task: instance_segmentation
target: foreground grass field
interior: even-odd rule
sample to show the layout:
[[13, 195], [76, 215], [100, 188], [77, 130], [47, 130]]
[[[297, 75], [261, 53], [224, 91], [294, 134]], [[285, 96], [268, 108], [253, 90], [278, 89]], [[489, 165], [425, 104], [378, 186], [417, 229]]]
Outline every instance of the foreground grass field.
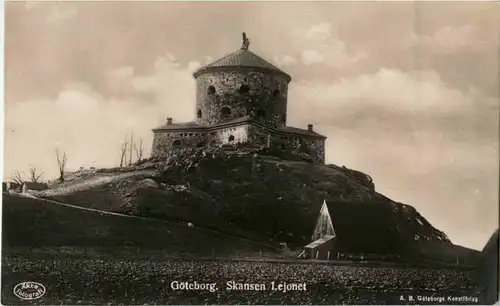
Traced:
[[88, 252], [141, 253], [153, 253], [165, 256], [174, 256], [188, 254], [195, 256], [233, 256], [237, 251], [241, 254], [250, 253], [273, 253], [275, 250], [253, 241], [196, 227], [189, 227], [186, 223], [181, 224], [141, 218], [137, 218], [108, 214], [104, 212], [83, 210], [51, 203], [47, 201], [14, 195], [3, 194], [3, 214], [2, 245], [4, 253], [48, 252], [65, 249], [69, 252], [83, 253]]
[[[34, 304], [132, 304], [136, 305], [153, 304], [406, 304], [400, 298], [419, 295], [436, 298], [426, 301], [414, 301], [418, 304], [436, 304], [439, 299], [464, 296], [476, 297], [472, 270], [462, 269], [413, 268], [401, 266], [381, 266], [339, 265], [322, 263], [245, 261], [228, 260], [236, 254], [263, 255], [268, 258], [282, 254], [261, 244], [233, 236], [183, 224], [128, 217], [60, 205], [37, 199], [4, 194], [3, 206], [2, 304]], [[39, 300], [23, 301], [13, 295], [13, 287], [23, 281], [33, 281], [43, 284], [48, 291]], [[170, 286], [173, 281], [215, 283], [218, 289], [214, 292], [206, 291], [174, 291]], [[264, 284], [268, 287], [262, 291], [226, 291], [226, 281]], [[268, 288], [271, 282], [305, 283], [307, 291], [274, 292]], [[455, 301], [443, 300], [444, 304], [474, 304], [471, 300]], [[187, 255], [192, 259], [175, 259], [171, 257]], [[215, 256], [227, 258], [216, 261]]]
[[[274, 263], [237, 261], [143, 260], [121, 259], [107, 260], [59, 257], [40, 259], [5, 256], [2, 261], [2, 304], [20, 304], [24, 303], [13, 295], [12, 288], [18, 283], [29, 280], [44, 284], [48, 291], [41, 299], [29, 302], [32, 304], [187, 304], [405, 304], [409, 301], [401, 301], [401, 296], [418, 295], [437, 298], [458, 297], [464, 296], [477, 297], [473, 289], [472, 272], [446, 269], [420, 269], [396, 267], [374, 267], [344, 266], [298, 263]], [[174, 291], [170, 286], [172, 281], [208, 283], [215, 282], [218, 289], [214, 292], [206, 291]], [[226, 290], [226, 282], [231, 280], [237, 282], [266, 284], [266, 291], [234, 291]], [[270, 290], [271, 281], [293, 283], [306, 283], [306, 291], [279, 292]], [[461, 302], [444, 300], [443, 304], [475, 304], [470, 300]], [[414, 301], [419, 304], [437, 304], [436, 299], [431, 302]]]

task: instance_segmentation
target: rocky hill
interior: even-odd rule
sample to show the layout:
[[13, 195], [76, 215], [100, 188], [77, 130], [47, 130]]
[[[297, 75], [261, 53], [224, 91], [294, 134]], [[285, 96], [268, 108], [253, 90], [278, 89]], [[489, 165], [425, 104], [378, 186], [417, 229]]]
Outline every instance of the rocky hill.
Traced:
[[[280, 152], [274, 152], [260, 148], [214, 148], [210, 149], [184, 149], [160, 160], [147, 160], [131, 168], [99, 169], [97, 175], [114, 175], [118, 178], [69, 192], [64, 188], [50, 190], [40, 195], [71, 204], [134, 215], [152, 217], [173, 221], [190, 222], [197, 225], [272, 243], [285, 242], [292, 246], [300, 246], [309, 242], [322, 203], [326, 199], [339, 239], [345, 241], [344, 246], [351, 251], [369, 253], [413, 253], [421, 242], [434, 242], [440, 245], [452, 245], [444, 233], [435, 228], [411, 206], [396, 202], [376, 192], [372, 178], [361, 172], [333, 165], [315, 165], [302, 156], [280, 156]], [[122, 173], [144, 173], [136, 176]], [[71, 186], [71, 182], [65, 182], [66, 186]]]

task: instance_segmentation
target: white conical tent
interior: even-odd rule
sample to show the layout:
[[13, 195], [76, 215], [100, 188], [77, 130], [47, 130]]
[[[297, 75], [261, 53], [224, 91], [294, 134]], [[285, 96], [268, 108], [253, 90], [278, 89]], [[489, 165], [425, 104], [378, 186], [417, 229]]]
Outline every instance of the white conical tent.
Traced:
[[314, 241], [323, 237], [327, 235], [331, 236], [335, 236], [335, 232], [329, 212], [326, 204], [326, 200], [325, 200], [321, 208], [317, 221], [315, 229], [312, 236], [312, 241]]

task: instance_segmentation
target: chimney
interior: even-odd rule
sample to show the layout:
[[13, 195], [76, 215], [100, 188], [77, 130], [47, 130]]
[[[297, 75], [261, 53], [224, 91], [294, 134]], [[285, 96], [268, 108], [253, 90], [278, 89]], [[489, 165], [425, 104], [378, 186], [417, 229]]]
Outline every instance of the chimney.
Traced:
[[312, 124], [308, 124], [307, 127], [308, 127], [308, 131], [312, 132], [313, 130], [313, 125]]
[[167, 119], [167, 125], [171, 125], [172, 123], [172, 119], [173, 118], [169, 117]]

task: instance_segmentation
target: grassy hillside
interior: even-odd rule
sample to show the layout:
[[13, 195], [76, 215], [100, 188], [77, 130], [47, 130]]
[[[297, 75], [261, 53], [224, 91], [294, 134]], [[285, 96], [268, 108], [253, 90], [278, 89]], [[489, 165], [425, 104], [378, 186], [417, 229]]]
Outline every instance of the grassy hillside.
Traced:
[[374, 245], [388, 245], [386, 252], [395, 252], [407, 242], [412, 243], [417, 236], [427, 240], [449, 241], [445, 235], [430, 224], [413, 207], [395, 202], [377, 193], [369, 176], [361, 172], [333, 165], [317, 165], [301, 161], [293, 161], [267, 155], [263, 152], [246, 152], [208, 151], [192, 149], [181, 152], [165, 160], [149, 161], [137, 169], [156, 169], [156, 173], [149, 176], [124, 178], [110, 183], [71, 193], [53, 193], [45, 195], [63, 202], [133, 215], [154, 217], [168, 220], [190, 222], [205, 227], [210, 227], [227, 232], [236, 233], [257, 239], [277, 242], [284, 241], [290, 245], [301, 246], [309, 242], [321, 206], [324, 200], [335, 204], [334, 226], [347, 237], [355, 235], [357, 240], [373, 241], [369, 244], [361, 243], [359, 250], [368, 253]]
[[128, 248], [134, 250], [138, 247], [144, 251], [148, 250], [159, 251], [169, 255], [174, 255], [186, 253], [197, 255], [210, 255], [213, 248], [217, 255], [233, 255], [237, 250], [241, 253], [249, 253], [270, 250], [262, 245], [235, 237], [181, 224], [176, 224], [144, 219], [111, 215], [63, 206], [36, 199], [13, 195], [3, 194], [3, 248], [6, 252], [11, 249], [31, 247], [67, 247], [97, 249], [112, 249], [117, 251]]
[[[125, 169], [110, 169], [99, 171], [115, 178], [103, 184], [85, 183], [97, 180], [91, 176], [82, 178], [78, 185], [86, 188], [75, 188], [73, 192], [59, 192], [55, 190], [45, 192], [40, 195], [76, 205], [137, 216], [151, 217], [177, 222], [192, 222], [199, 226], [271, 243], [287, 242], [289, 246], [301, 247], [309, 242], [323, 201], [327, 201], [334, 226], [345, 252], [357, 253], [400, 254], [416, 257], [429, 255], [422, 241], [442, 246], [453, 246], [447, 236], [433, 226], [412, 206], [396, 202], [376, 192], [375, 185], [370, 176], [358, 171], [334, 165], [320, 165], [298, 160], [286, 159], [264, 150], [234, 150], [211, 148], [181, 150], [164, 159], [150, 160], [127, 170], [127, 177], [119, 177]], [[442, 252], [451, 254], [448, 259], [454, 260], [455, 256], [444, 248]], [[64, 189], [71, 189], [71, 182]], [[133, 175], [134, 171], [143, 175]]]

